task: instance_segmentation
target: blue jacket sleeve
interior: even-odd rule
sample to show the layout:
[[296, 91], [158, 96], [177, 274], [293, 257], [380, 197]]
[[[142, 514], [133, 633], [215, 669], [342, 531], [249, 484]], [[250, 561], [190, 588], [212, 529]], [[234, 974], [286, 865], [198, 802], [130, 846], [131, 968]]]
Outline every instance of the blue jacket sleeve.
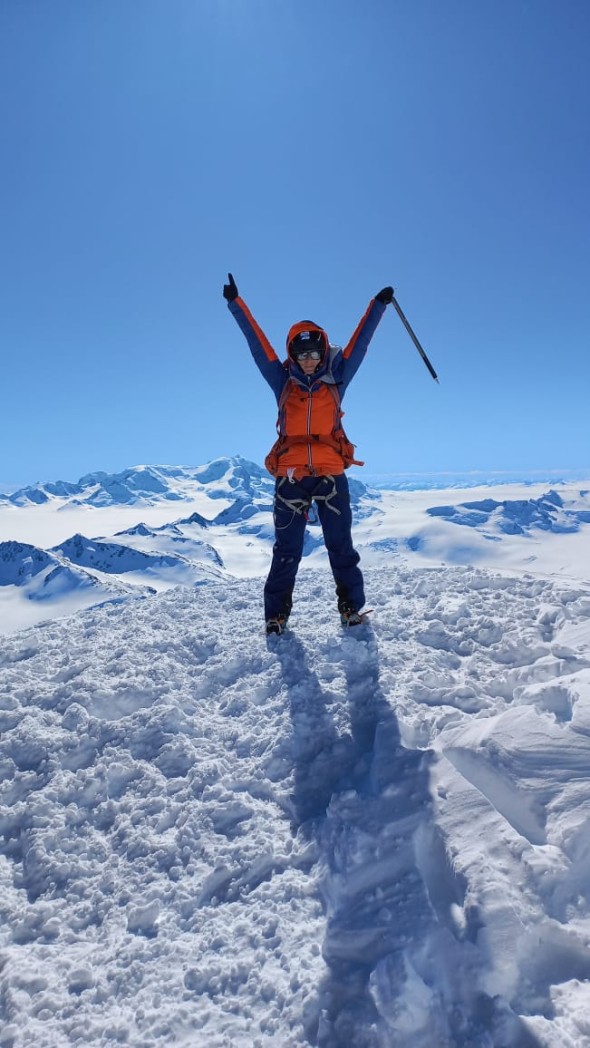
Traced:
[[341, 396], [356, 373], [366, 354], [369, 344], [386, 309], [385, 304], [373, 299], [370, 303], [365, 313], [343, 351], [336, 378], [341, 386]]
[[255, 320], [244, 301], [239, 297], [228, 303], [228, 307], [245, 337], [247, 341], [254, 360], [261, 373], [273, 390], [278, 401], [288, 377], [288, 372], [284, 367], [266, 336]]

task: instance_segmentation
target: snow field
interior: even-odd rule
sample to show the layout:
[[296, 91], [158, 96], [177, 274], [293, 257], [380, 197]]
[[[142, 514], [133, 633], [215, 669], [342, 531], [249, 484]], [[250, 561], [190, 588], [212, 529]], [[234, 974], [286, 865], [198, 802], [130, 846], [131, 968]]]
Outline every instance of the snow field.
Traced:
[[64, 1045], [218, 1048], [317, 1045], [327, 1048], [527, 1048], [583, 1048], [590, 1043], [590, 865], [590, 592], [587, 586], [497, 575], [468, 568], [413, 569], [397, 565], [366, 571], [373, 625], [346, 632], [340, 628], [327, 572], [301, 571], [290, 633], [267, 639], [261, 631], [260, 581], [223, 580], [99, 608], [0, 639], [0, 1048], [59, 1048]]

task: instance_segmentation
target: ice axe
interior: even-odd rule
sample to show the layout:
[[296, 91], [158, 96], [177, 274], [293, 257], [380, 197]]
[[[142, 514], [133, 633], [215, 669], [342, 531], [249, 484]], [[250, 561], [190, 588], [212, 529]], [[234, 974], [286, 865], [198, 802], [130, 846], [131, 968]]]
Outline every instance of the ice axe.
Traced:
[[439, 383], [438, 377], [432, 365], [402, 310], [393, 293], [391, 294], [391, 303], [394, 307], [424, 362], [428, 370], [435, 381]]

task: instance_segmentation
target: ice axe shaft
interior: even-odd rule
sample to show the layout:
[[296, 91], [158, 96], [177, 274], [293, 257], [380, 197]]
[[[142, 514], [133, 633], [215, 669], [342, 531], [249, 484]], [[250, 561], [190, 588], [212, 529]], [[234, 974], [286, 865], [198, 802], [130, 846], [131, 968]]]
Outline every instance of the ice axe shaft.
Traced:
[[419, 353], [434, 380], [438, 383], [439, 379], [433, 367], [416, 336], [395, 297], [396, 296], [392, 296], [392, 303]]

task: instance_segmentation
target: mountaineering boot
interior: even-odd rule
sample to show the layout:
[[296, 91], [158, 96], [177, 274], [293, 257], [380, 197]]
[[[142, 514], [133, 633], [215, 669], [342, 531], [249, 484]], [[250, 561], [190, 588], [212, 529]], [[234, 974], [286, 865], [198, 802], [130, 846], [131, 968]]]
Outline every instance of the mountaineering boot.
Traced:
[[285, 630], [292, 608], [292, 591], [288, 591], [283, 595], [281, 611], [277, 615], [269, 617], [266, 621], [266, 634], [282, 634]]
[[288, 617], [282, 614], [266, 621], [266, 635], [276, 634], [280, 635], [284, 632], [288, 621]]
[[349, 601], [340, 600], [338, 605], [340, 614], [341, 622], [342, 626], [350, 627], [362, 624], [364, 621], [364, 616], [359, 613]]

